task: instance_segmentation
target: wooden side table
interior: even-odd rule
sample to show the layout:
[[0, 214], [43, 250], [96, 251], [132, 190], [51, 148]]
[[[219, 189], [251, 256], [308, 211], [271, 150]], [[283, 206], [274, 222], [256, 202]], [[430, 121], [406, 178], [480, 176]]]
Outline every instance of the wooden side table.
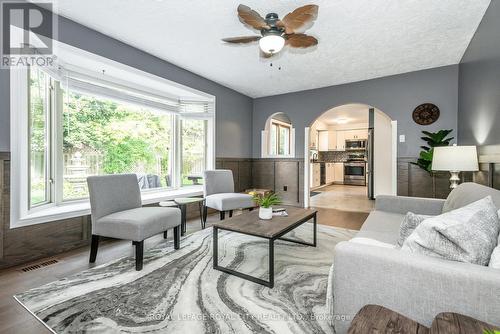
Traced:
[[447, 312], [438, 314], [433, 321], [430, 333], [435, 334], [459, 334], [478, 333], [482, 334], [486, 331], [494, 332], [495, 331], [500, 331], [500, 328], [464, 315], [459, 314], [455, 313]]
[[415, 321], [382, 306], [374, 305], [366, 305], [355, 316], [348, 331], [349, 334], [383, 333], [417, 334], [428, 334], [430, 329]]
[[366, 305], [355, 316], [348, 331], [349, 334], [381, 333], [420, 334], [463, 334], [476, 333], [480, 334], [487, 333], [493, 333], [500, 330], [500, 328], [464, 315], [450, 312], [441, 313], [436, 316], [433, 321], [430, 329], [398, 313], [381, 306], [375, 305]]

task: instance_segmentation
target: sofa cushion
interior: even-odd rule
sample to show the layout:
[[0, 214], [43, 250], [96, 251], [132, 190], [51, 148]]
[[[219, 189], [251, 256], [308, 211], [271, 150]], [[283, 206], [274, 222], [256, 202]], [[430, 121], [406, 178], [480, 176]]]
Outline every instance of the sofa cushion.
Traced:
[[135, 241], [141, 241], [154, 235], [165, 231], [181, 224], [181, 214], [180, 209], [176, 208], [152, 207], [143, 207], [123, 211], [111, 214], [103, 217], [97, 220], [92, 233], [97, 235]]
[[410, 212], [408, 212], [401, 223], [399, 231], [399, 238], [397, 244], [400, 248], [408, 237], [416, 228], [419, 224], [427, 218], [433, 217], [429, 215], [421, 215]]
[[495, 189], [478, 184], [469, 182], [470, 183], [462, 183], [450, 193], [445, 202], [443, 206], [443, 213], [460, 208], [479, 200], [484, 198], [490, 195], [497, 209], [500, 209], [500, 191]]
[[375, 239], [379, 241], [396, 245], [399, 237], [399, 228], [401, 223], [404, 218], [404, 214], [386, 212], [376, 210], [371, 212], [362, 226], [356, 237]]
[[238, 209], [243, 208], [248, 208], [256, 206], [251, 195], [238, 193], [219, 193], [206, 196], [206, 206], [220, 211], [225, 211]]
[[488, 265], [491, 253], [497, 244], [497, 240], [500, 228], [500, 223], [496, 208], [490, 195], [480, 200], [458, 209], [433, 217], [425, 219], [406, 240], [403, 245], [402, 250], [456, 261], [467, 262], [482, 265]]
[[382, 242], [374, 239], [369, 238], [355, 237], [351, 239], [350, 238], [349, 242], [368, 245], [381, 247], [388, 248], [395, 248], [396, 246], [394, 244]]

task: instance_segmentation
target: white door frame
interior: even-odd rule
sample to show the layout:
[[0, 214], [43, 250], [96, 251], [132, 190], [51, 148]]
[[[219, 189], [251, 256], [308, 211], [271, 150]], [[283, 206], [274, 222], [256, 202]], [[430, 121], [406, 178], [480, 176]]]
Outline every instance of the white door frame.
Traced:
[[310, 143], [310, 127], [305, 127], [304, 138], [304, 194], [304, 207], [308, 209], [310, 202], [310, 161], [309, 153]]
[[[304, 133], [304, 207], [307, 208], [310, 206], [310, 158], [309, 154], [310, 142], [310, 127], [306, 127]], [[397, 196], [397, 154], [398, 140], [397, 121], [391, 121], [392, 135], [392, 162], [391, 160], [392, 168], [392, 181], [391, 183], [392, 195]]]
[[392, 166], [392, 194], [393, 196], [397, 196], [397, 156], [398, 140], [397, 121], [391, 121], [392, 135], [392, 162], [391, 160]]

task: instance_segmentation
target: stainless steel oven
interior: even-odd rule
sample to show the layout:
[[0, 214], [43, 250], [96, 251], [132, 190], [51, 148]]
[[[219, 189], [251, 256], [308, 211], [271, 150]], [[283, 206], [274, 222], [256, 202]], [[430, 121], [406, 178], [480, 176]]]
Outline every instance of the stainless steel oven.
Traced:
[[366, 148], [367, 140], [346, 140], [345, 143], [345, 149], [348, 150], [365, 150]]
[[358, 162], [351, 161], [353, 162], [348, 162], [344, 163], [344, 184], [351, 185], [359, 185], [366, 186], [366, 162], [362, 161], [356, 161]]

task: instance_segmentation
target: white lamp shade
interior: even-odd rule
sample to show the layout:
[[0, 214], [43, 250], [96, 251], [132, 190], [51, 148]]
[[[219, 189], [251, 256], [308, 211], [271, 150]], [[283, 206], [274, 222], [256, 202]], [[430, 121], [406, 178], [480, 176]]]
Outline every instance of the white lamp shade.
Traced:
[[285, 43], [285, 39], [283, 37], [276, 35], [268, 35], [266, 36], [265, 36], [259, 40], [259, 45], [262, 51], [268, 54], [272, 54], [277, 53], [283, 48]]
[[437, 147], [434, 148], [432, 166], [432, 170], [439, 171], [478, 171], [478, 159], [476, 146], [455, 146]]

